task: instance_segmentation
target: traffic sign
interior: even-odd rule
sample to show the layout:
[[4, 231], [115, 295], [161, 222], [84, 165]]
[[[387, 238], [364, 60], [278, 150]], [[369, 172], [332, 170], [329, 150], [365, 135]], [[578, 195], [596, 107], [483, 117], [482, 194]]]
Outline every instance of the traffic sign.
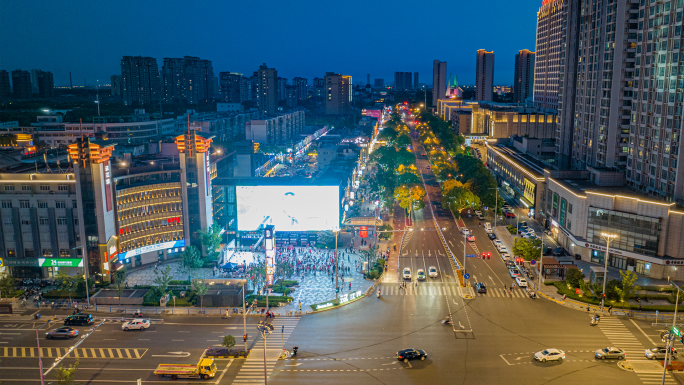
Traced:
[[477, 254], [466, 254], [466, 257], [472, 258], [476, 258], [477, 256]]
[[676, 326], [672, 326], [671, 331], [671, 333], [677, 336], [681, 336], [681, 331]]
[[531, 261], [530, 259], [530, 264], [533, 265], [537, 264], [536, 263], [536, 260], [532, 259]]
[[469, 279], [470, 278], [470, 274], [466, 273], [465, 272], [464, 277], [465, 279]]

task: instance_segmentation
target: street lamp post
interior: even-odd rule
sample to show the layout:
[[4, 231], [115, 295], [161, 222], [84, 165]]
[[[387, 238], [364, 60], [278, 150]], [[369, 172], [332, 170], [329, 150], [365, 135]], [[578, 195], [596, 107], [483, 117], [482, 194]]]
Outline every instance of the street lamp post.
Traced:
[[[245, 295], [245, 288], [246, 280], [245, 278], [242, 282], [243, 312], [243, 336], [247, 336], [246, 327], [246, 316]], [[243, 337], [245, 348], [245, 352], [247, 349], [247, 339]]]
[[679, 292], [681, 291], [681, 288], [672, 282], [669, 283], [675, 287], [677, 291], [675, 306], [675, 309], [673, 317], [673, 323], [672, 328], [668, 334], [668, 338], [666, 346], [666, 352], [665, 359], [663, 363], [663, 372], [662, 376], [661, 383], [663, 385], [665, 384], [665, 380], [667, 367], [668, 357], [671, 361], [670, 348], [671, 344], [674, 344], [674, 337], [673, 330], [676, 326], [676, 322], [677, 316]]
[[610, 242], [618, 236], [614, 234], [601, 233], [601, 237], [605, 240], [607, 245], [606, 252], [605, 257], [604, 255], [605, 261], [604, 273], [603, 282], [602, 294], [601, 305], [601, 311], [604, 312], [604, 304], [606, 295], [605, 294], [606, 286], [608, 271], [608, 263], [610, 248]]
[[335, 270], [335, 277], [336, 295], [336, 299], [338, 299], [339, 292], [338, 275], [339, 266], [338, 263], [338, 243], [337, 245], [338, 235], [339, 229], [334, 231], [335, 233], [335, 265], [336, 263]]

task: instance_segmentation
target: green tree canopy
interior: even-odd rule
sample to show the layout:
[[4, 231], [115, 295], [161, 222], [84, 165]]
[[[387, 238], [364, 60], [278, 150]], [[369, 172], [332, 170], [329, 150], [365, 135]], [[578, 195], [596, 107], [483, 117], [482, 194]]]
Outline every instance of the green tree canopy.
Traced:
[[442, 193], [442, 205], [449, 208], [456, 217], [460, 218], [461, 211], [467, 208], [477, 208], [480, 204], [480, 199], [466, 188], [464, 187], [456, 187], [456, 186]]

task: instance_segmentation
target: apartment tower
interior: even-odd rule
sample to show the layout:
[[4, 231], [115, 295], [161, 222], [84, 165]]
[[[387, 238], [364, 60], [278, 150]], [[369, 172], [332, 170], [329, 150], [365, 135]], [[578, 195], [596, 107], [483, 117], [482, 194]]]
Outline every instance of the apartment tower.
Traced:
[[477, 51], [476, 60], [476, 101], [493, 101], [493, 88], [494, 66], [494, 53], [481, 49]]
[[519, 103], [524, 103], [528, 97], [532, 97], [533, 93], [535, 73], [535, 69], [534, 65], [535, 61], [535, 53], [525, 49], [526, 50], [520, 50], [515, 56], [514, 92], [514, 102]]
[[438, 100], [446, 96], [447, 84], [447, 62], [442, 62], [438, 60], [433, 60], [433, 85], [432, 106], [437, 108]]

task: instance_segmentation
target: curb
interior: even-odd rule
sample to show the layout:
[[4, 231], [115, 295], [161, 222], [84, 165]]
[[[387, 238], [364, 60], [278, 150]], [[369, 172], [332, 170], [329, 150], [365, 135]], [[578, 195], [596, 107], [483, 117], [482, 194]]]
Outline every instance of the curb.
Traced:
[[625, 361], [619, 361], [617, 364], [618, 367], [623, 370], [628, 371], [633, 371], [633, 369], [629, 363]]

